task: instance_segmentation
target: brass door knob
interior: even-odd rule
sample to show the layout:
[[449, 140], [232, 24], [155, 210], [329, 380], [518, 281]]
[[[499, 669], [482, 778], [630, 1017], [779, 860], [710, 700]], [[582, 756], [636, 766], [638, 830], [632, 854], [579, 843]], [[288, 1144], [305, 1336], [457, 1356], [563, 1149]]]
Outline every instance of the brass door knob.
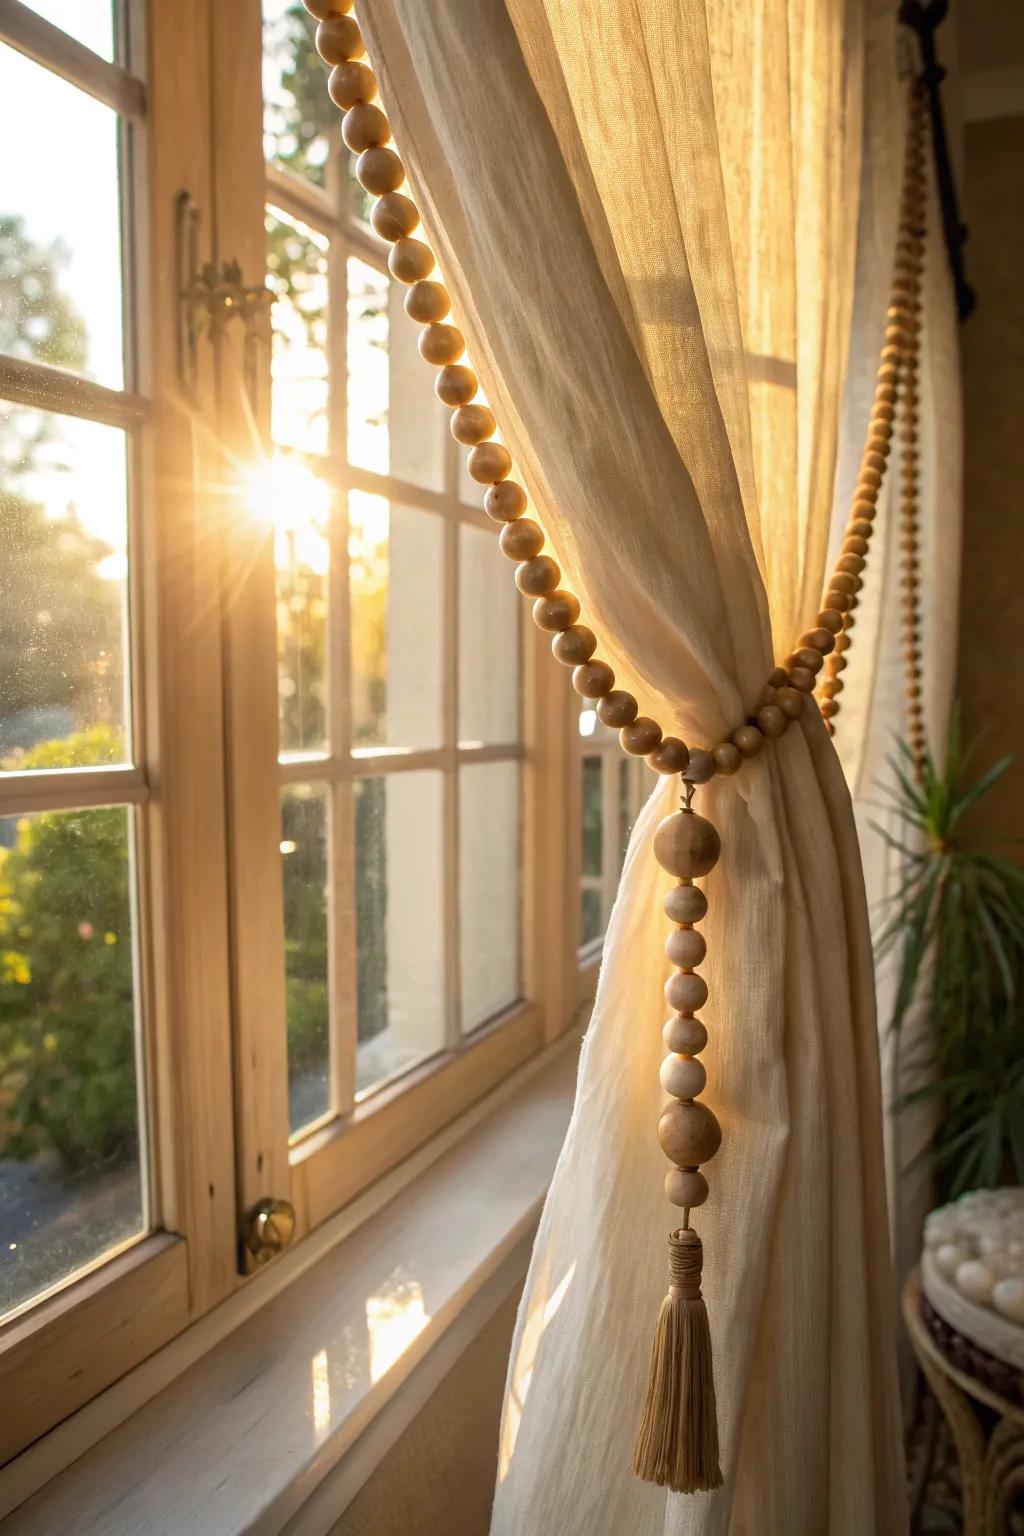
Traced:
[[241, 1268], [243, 1274], [252, 1274], [276, 1256], [290, 1244], [295, 1232], [296, 1220], [294, 1208], [288, 1200], [268, 1198], [262, 1200], [247, 1213], [243, 1226], [241, 1248]]

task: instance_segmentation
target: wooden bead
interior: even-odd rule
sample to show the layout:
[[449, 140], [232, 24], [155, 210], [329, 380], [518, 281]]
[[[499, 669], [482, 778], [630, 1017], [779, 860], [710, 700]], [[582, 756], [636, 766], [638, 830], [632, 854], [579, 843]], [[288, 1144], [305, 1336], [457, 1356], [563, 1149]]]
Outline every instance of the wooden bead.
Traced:
[[[484, 500], [484, 510], [493, 521], [510, 522], [520, 517], [527, 507], [527, 498], [525, 490], [517, 482], [507, 480], [493, 485], [487, 490]], [[450, 369], [443, 369], [442, 373], [448, 373]]]
[[356, 160], [356, 177], [366, 191], [377, 196], [393, 193], [401, 186], [405, 178], [404, 168], [397, 154], [388, 147], [366, 149]]
[[606, 662], [591, 660], [576, 667], [573, 673], [572, 681], [574, 689], [582, 696], [588, 698], [601, 698], [611, 691], [614, 685], [614, 672]]
[[801, 648], [811, 648], [823, 656], [830, 654], [835, 649], [835, 635], [830, 629], [823, 626], [809, 631], [801, 636], [799, 644]]
[[731, 742], [723, 742], [715, 746], [712, 751], [716, 772], [726, 776], [734, 774], [740, 767], [742, 760], [742, 755], [738, 747]]
[[777, 703], [779, 708], [789, 721], [799, 720], [804, 708], [804, 697], [802, 693], [791, 687], [787, 687], [778, 690]]
[[759, 729], [766, 738], [777, 739], [784, 734], [788, 726], [788, 719], [778, 705], [770, 704], [760, 709], [757, 716]]
[[819, 626], [825, 628], [835, 635], [841, 632], [843, 621], [843, 616], [839, 610], [831, 608], [824, 608], [817, 616]]
[[663, 1150], [673, 1163], [682, 1168], [693, 1167], [710, 1161], [718, 1150], [721, 1142], [721, 1129], [712, 1111], [702, 1102], [687, 1103], [675, 1102], [669, 1105], [661, 1116], [658, 1127], [658, 1137]]
[[764, 739], [760, 731], [756, 726], [745, 724], [740, 726], [733, 732], [731, 740], [733, 744], [746, 759], [756, 756], [762, 749]]
[[719, 835], [713, 824], [695, 812], [679, 810], [660, 821], [653, 842], [654, 855], [658, 863], [671, 874], [681, 879], [699, 878], [709, 873], [718, 861], [721, 849]]
[[698, 786], [710, 782], [715, 773], [715, 763], [712, 754], [704, 749], [698, 748], [690, 748], [688, 767], [683, 772], [684, 781]]
[[376, 79], [367, 65], [353, 61], [335, 66], [331, 71], [328, 80], [328, 92], [334, 104], [344, 111], [362, 103], [372, 102], [377, 95]]
[[[472, 478], [483, 484], [491, 484], [504, 480], [511, 473], [512, 459], [509, 450], [502, 444], [495, 442], [486, 442], [474, 447], [467, 458], [467, 470]], [[430, 334], [425, 331], [422, 335]]]
[[850, 533], [849, 532], [844, 539], [843, 548], [845, 553], [863, 557], [867, 555], [869, 547], [867, 538]]
[[515, 561], [529, 561], [541, 552], [545, 539], [543, 531], [536, 522], [531, 519], [523, 518], [503, 526], [499, 539], [499, 546], [503, 554], [508, 558]]
[[[420, 354], [426, 362], [438, 366], [457, 362], [466, 349], [463, 334], [454, 326], [445, 323], [427, 324], [420, 334], [418, 343]], [[474, 454], [481, 451], [477, 447], [469, 457], [470, 465]], [[499, 479], [504, 477], [497, 475], [493, 479]], [[509, 468], [512, 460], [509, 455]], [[494, 444], [495, 449], [501, 446]], [[507, 450], [501, 450], [507, 454]]]
[[708, 1197], [709, 1189], [707, 1181], [698, 1169], [671, 1168], [665, 1176], [664, 1188], [666, 1196], [673, 1205], [686, 1209], [694, 1209], [703, 1204]]
[[331, 15], [318, 24], [315, 35], [315, 47], [320, 56], [327, 64], [336, 65], [364, 57], [366, 51], [359, 27], [354, 19], [347, 15]]
[[813, 673], [806, 668], [794, 667], [790, 672], [790, 686], [803, 694], [809, 694], [813, 691], [815, 678]]
[[409, 317], [417, 323], [427, 324], [444, 320], [451, 310], [450, 296], [442, 284], [430, 279], [421, 279], [414, 283], [406, 294], [404, 307]]
[[474, 446], [489, 438], [496, 429], [496, 422], [493, 414], [488, 407], [480, 404], [471, 404], [459, 407], [454, 413], [450, 425], [451, 432], [457, 441], [467, 446]]
[[[428, 276], [435, 266], [434, 257], [428, 246], [421, 241], [404, 237], [396, 242], [389, 253], [388, 264], [391, 274], [404, 284], [410, 284]], [[444, 403], [458, 404], [466, 403], [461, 398], [449, 402], [441, 392], [437, 381], [434, 386]], [[477, 388], [475, 376], [471, 375], [474, 389], [464, 398], [471, 399]]]
[[567, 629], [574, 624], [580, 613], [580, 605], [574, 594], [566, 590], [559, 590], [540, 598], [533, 605], [533, 619], [538, 628], [546, 632], [559, 632]]
[[630, 724], [622, 728], [619, 734], [620, 746], [628, 755], [645, 757], [659, 746], [662, 740], [662, 731], [659, 723], [649, 717], [640, 716]]
[[702, 934], [691, 927], [680, 927], [674, 929], [667, 938], [664, 946], [666, 957], [674, 966], [685, 969], [692, 969], [700, 965], [706, 954], [706, 942]]
[[693, 1100], [701, 1093], [706, 1085], [706, 1070], [701, 1062], [687, 1055], [673, 1054], [664, 1057], [659, 1073], [660, 1081], [663, 1088], [670, 1097], [681, 1100]]
[[556, 561], [549, 556], [540, 555], [523, 562], [517, 568], [515, 574], [516, 586], [523, 595], [535, 597], [547, 595], [557, 588], [562, 575]]
[[672, 922], [683, 924], [693, 924], [701, 921], [706, 914], [708, 905], [706, 896], [701, 889], [690, 884], [680, 884], [670, 888], [663, 900], [663, 910]]
[[321, 21], [327, 19], [332, 15], [345, 14], [351, 11], [353, 0], [303, 0], [303, 4], [307, 12], [316, 19]]
[[552, 641], [552, 651], [555, 659], [564, 665], [576, 667], [590, 660], [596, 648], [596, 638], [593, 632], [585, 626], [575, 624], [555, 636]]
[[835, 574], [832, 579], [832, 587], [834, 591], [851, 594], [857, 591], [858, 579], [850, 574], [841, 572]]
[[633, 722], [638, 714], [638, 702], [628, 691], [615, 689], [599, 701], [596, 712], [600, 722], [610, 728], [619, 729]]
[[836, 677], [830, 677], [825, 680], [822, 686], [822, 697], [832, 697], [836, 696], [842, 692], [844, 687], [843, 679]]
[[665, 985], [665, 996], [670, 1008], [682, 1013], [695, 1013], [706, 1004], [708, 993], [707, 983], [698, 973], [687, 971], [680, 971], [673, 974]]
[[774, 689], [785, 685], [787, 681], [787, 675], [784, 668], [777, 666], [772, 669], [766, 681], [767, 686]]
[[[391, 136], [387, 118], [377, 105], [365, 103], [358, 103], [347, 111], [342, 122], [342, 137], [347, 147], [356, 155], [369, 148], [385, 146], [389, 141]], [[432, 255], [429, 262], [433, 265]]]
[[825, 603], [828, 608], [832, 608], [845, 614], [848, 608], [849, 593], [833, 588], [826, 595]]
[[850, 553], [841, 555], [837, 562], [836, 569], [842, 572], [847, 572], [854, 575], [859, 575], [864, 569], [865, 561], [860, 555]]
[[820, 707], [820, 712], [823, 718], [829, 719], [839, 713], [840, 706], [837, 701], [827, 698], [821, 701]]
[[689, 750], [679, 738], [668, 736], [663, 738], [659, 746], [647, 756], [647, 763], [652, 770], [661, 774], [682, 774], [689, 762]]
[[663, 1025], [662, 1038], [666, 1049], [674, 1053], [694, 1055], [705, 1049], [708, 1038], [707, 1029], [699, 1019], [690, 1016], [674, 1015]]
[[[389, 193], [378, 201], [371, 212], [371, 223], [377, 234], [386, 241], [393, 243], [413, 233], [419, 224], [418, 212], [410, 199], [401, 193]], [[421, 336], [420, 349], [422, 354], [423, 349]]]
[[837, 637], [837, 653], [842, 653], [848, 650], [851, 644], [851, 638], [845, 633]]
[[823, 665], [823, 657], [817, 650], [807, 646], [801, 646], [793, 655], [790, 660], [791, 670], [794, 666], [804, 668], [816, 675], [821, 669]]

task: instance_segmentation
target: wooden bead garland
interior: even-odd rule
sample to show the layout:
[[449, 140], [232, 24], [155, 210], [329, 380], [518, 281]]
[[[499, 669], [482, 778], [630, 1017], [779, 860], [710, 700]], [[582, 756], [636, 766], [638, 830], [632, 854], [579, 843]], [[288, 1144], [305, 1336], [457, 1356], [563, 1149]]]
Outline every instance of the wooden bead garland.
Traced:
[[[384, 114], [374, 103], [378, 91], [357, 24], [348, 16], [352, 0], [303, 0], [318, 21], [317, 48], [333, 67], [327, 89], [345, 113], [342, 136], [358, 157], [355, 174], [364, 188], [378, 197], [370, 218], [377, 235], [392, 245], [388, 269], [407, 287], [406, 310], [422, 328], [418, 346], [425, 361], [438, 368], [435, 393], [452, 412], [454, 438], [470, 448], [467, 471], [486, 488], [485, 512], [502, 527], [500, 548], [516, 564], [516, 585], [534, 601], [534, 622], [552, 634], [553, 657], [572, 670], [573, 689], [596, 702], [599, 720], [618, 732], [624, 752], [645, 758], [652, 771], [683, 776], [683, 808], [661, 821], [654, 838], [654, 857], [678, 882], [664, 898], [664, 912], [676, 926], [665, 947], [676, 970], [665, 989], [673, 1013], [662, 1030], [668, 1055], [659, 1074], [671, 1101], [659, 1121], [659, 1139], [674, 1165], [664, 1180], [667, 1199], [683, 1210], [683, 1226], [669, 1236], [671, 1287], [658, 1320], [647, 1401], [634, 1459], [637, 1475], [678, 1491], [708, 1490], [721, 1484], [710, 1336], [700, 1285], [702, 1247], [688, 1217], [709, 1195], [700, 1167], [718, 1152], [722, 1128], [700, 1097], [707, 1075], [697, 1057], [707, 1044], [708, 1031], [696, 1014], [709, 992], [696, 970], [707, 949], [694, 927], [707, 913], [707, 898], [692, 882], [712, 871], [720, 855], [720, 839], [712, 824], [692, 810], [693, 790], [716, 775], [730, 776], [800, 719], [820, 673], [823, 678], [821, 712], [830, 730], [864, 568], [880, 488], [890, 452], [897, 383], [919, 329], [919, 227], [923, 210], [921, 93], [912, 93], [911, 131], [904, 191], [905, 213], [872, 413], [847, 534], [814, 626], [803, 635], [784, 667], [773, 667], [756, 711], [711, 750], [690, 747], [645, 716], [628, 690], [616, 689], [613, 669], [596, 655], [596, 636], [580, 619], [579, 601], [560, 585], [561, 570], [543, 551], [544, 531], [525, 514], [527, 493], [510, 477], [513, 457], [495, 437], [496, 421], [488, 406], [475, 402], [477, 375], [461, 361], [466, 345], [459, 329], [447, 321], [452, 305], [427, 245], [414, 237], [420, 214], [402, 188], [405, 174]], [[903, 433], [905, 498], [916, 492], [916, 417], [911, 413]], [[906, 625], [911, 645], [916, 634], [916, 571], [905, 586]], [[904, 528], [915, 556], [913, 517]], [[916, 374], [906, 377], [916, 409]]]

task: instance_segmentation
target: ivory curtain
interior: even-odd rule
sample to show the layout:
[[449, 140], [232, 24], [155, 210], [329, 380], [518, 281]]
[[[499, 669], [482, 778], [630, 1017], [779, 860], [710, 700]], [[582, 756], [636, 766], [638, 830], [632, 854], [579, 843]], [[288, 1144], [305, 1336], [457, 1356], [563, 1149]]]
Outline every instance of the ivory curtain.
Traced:
[[[752, 7], [688, 0], [377, 0], [360, 13], [387, 108], [486, 391], [558, 556], [617, 670], [651, 713], [692, 743], [712, 744], [751, 708], [770, 669], [815, 614], [824, 568], [854, 270], [861, 139], [863, 15], [855, 0], [761, 0]], [[849, 792], [819, 718], [806, 720], [733, 780], [698, 791], [697, 807], [719, 826], [724, 856], [708, 882], [708, 1100], [724, 1124], [723, 1149], [708, 1170], [713, 1196], [699, 1214], [716, 1366], [725, 1487], [688, 1499], [638, 1482], [630, 1471], [673, 1215], [661, 1192], [666, 1163], [658, 1147], [665, 884], [649, 850], [655, 825], [674, 803], [674, 784], [656, 786], [632, 836], [581, 1064], [576, 1109], [539, 1232], [512, 1353], [492, 1536], [883, 1535], [905, 1528], [871, 955], [863, 883]]]

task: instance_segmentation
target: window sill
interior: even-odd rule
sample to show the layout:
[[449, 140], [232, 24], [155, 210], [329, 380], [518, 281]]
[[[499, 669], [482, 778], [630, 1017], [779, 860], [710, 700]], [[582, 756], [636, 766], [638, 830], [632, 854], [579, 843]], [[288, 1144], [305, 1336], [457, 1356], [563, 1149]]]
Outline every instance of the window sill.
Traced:
[[[103, 1396], [130, 1393], [133, 1376], [152, 1387], [105, 1437], [92, 1444], [104, 1399], [70, 1420], [0, 1474], [0, 1509], [14, 1509], [3, 1524], [4, 1536], [40, 1536], [72, 1528], [80, 1536], [173, 1536], [192, 1528], [211, 1536], [265, 1536], [284, 1531], [304, 1536], [328, 1529], [478, 1329], [524, 1275], [532, 1235], [566, 1128], [575, 1082], [577, 1031], [522, 1070], [520, 1086], [494, 1094], [485, 1114], [472, 1111], [456, 1140], [450, 1127], [440, 1153], [354, 1229], [356, 1214], [328, 1249], [256, 1305], [211, 1349], [216, 1312], [161, 1353], [181, 1352], [195, 1335], [190, 1362], [159, 1377], [160, 1354]], [[64, 1470], [40, 1487], [48, 1456]], [[75, 1421], [91, 1414], [92, 1435]]]

